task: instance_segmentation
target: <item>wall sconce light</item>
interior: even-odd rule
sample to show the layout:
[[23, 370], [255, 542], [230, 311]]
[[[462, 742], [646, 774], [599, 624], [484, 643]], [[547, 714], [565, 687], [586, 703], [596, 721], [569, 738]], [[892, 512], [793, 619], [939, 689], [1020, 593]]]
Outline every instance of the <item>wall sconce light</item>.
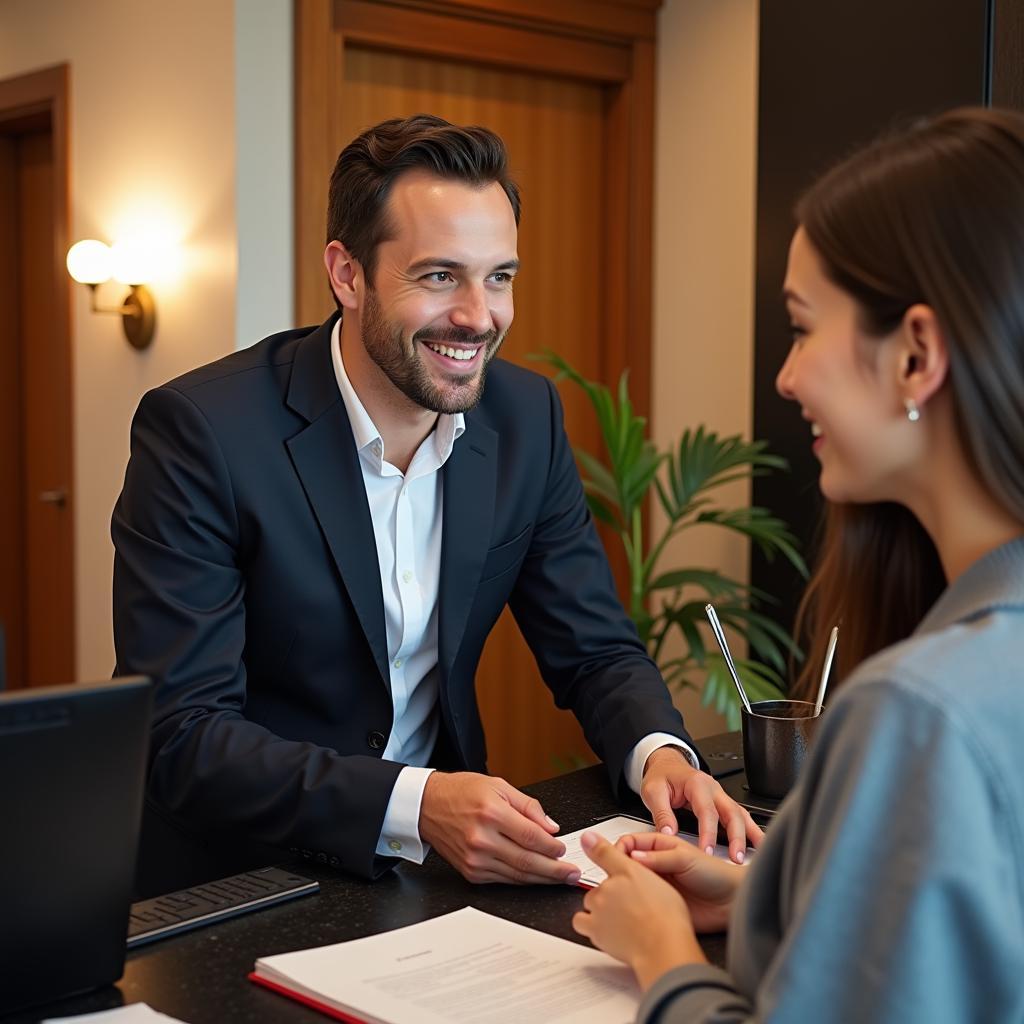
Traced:
[[[73, 279], [88, 286], [91, 294], [90, 310], [96, 313], [120, 314], [127, 341], [136, 349], [143, 350], [151, 344], [155, 332], [156, 320], [155, 303], [152, 294], [143, 282], [147, 279], [144, 254], [134, 248], [117, 246], [111, 247], [102, 242], [90, 239], [77, 242], [69, 249], [66, 260], [68, 272]], [[129, 286], [129, 293], [120, 306], [99, 306], [97, 300], [97, 287], [113, 277]]]

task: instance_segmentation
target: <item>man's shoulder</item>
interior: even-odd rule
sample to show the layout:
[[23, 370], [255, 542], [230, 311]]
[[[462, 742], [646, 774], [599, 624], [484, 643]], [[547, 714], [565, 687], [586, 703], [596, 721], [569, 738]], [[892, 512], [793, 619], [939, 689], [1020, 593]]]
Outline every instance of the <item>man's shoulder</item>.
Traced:
[[195, 397], [196, 393], [213, 389], [231, 389], [235, 384], [245, 386], [254, 374], [273, 374], [281, 369], [290, 367], [302, 342], [319, 328], [315, 326], [285, 331], [269, 336], [248, 347], [191, 370], [167, 382], [163, 386]]
[[495, 358], [488, 367], [486, 380], [480, 406], [484, 412], [496, 415], [514, 413], [519, 417], [527, 410], [534, 412], [539, 411], [536, 405], [524, 406], [524, 402], [543, 403], [546, 408], [551, 404], [551, 390], [549, 380], [541, 374], [501, 358]]

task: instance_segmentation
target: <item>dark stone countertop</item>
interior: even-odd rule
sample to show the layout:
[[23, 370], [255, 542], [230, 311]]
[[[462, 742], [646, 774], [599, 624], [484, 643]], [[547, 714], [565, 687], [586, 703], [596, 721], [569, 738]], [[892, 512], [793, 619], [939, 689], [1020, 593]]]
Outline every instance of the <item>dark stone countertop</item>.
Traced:
[[[323, 1022], [324, 1015], [261, 988], [246, 980], [257, 958], [287, 951], [339, 942], [411, 924], [467, 905], [569, 940], [587, 943], [571, 929], [571, 917], [581, 904], [584, 891], [572, 887], [470, 885], [433, 852], [423, 865], [403, 864], [376, 882], [365, 882], [310, 862], [288, 863], [296, 872], [320, 880], [320, 893], [154, 943], [129, 953], [123, 978], [113, 987], [3, 1018], [1, 1024], [32, 1024], [44, 1018], [86, 1013], [140, 1001], [187, 1024], [266, 1024]], [[619, 808], [613, 799], [603, 767], [597, 766], [525, 787], [566, 832], [585, 827], [590, 821], [619, 812], [644, 813], [641, 805]], [[725, 936], [709, 936], [701, 943], [711, 963], [724, 964]]]

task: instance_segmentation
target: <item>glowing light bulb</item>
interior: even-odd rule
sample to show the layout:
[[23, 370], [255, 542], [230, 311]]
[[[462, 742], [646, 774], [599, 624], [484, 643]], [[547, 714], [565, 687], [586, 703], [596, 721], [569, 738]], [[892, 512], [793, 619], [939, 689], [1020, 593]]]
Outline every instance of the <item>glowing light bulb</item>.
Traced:
[[67, 270], [74, 280], [86, 284], [100, 284], [111, 278], [112, 266], [111, 249], [103, 242], [91, 239], [78, 241], [69, 250], [66, 258]]

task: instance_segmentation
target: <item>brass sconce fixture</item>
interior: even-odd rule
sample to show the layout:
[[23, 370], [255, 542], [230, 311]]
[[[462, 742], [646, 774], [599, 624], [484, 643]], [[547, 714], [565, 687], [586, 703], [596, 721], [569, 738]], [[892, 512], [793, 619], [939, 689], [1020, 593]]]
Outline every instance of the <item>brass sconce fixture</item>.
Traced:
[[[130, 251], [118, 252], [117, 245], [113, 248], [100, 241], [88, 239], [75, 243], [67, 253], [67, 269], [73, 279], [88, 286], [91, 294], [90, 308], [92, 312], [120, 315], [127, 340], [137, 350], [146, 349], [153, 340], [156, 323], [156, 309], [152, 294], [143, 282], [142, 262], [131, 257], [139, 255]], [[98, 285], [108, 281], [112, 276], [129, 286], [130, 292], [120, 306], [99, 306], [97, 299]]]

